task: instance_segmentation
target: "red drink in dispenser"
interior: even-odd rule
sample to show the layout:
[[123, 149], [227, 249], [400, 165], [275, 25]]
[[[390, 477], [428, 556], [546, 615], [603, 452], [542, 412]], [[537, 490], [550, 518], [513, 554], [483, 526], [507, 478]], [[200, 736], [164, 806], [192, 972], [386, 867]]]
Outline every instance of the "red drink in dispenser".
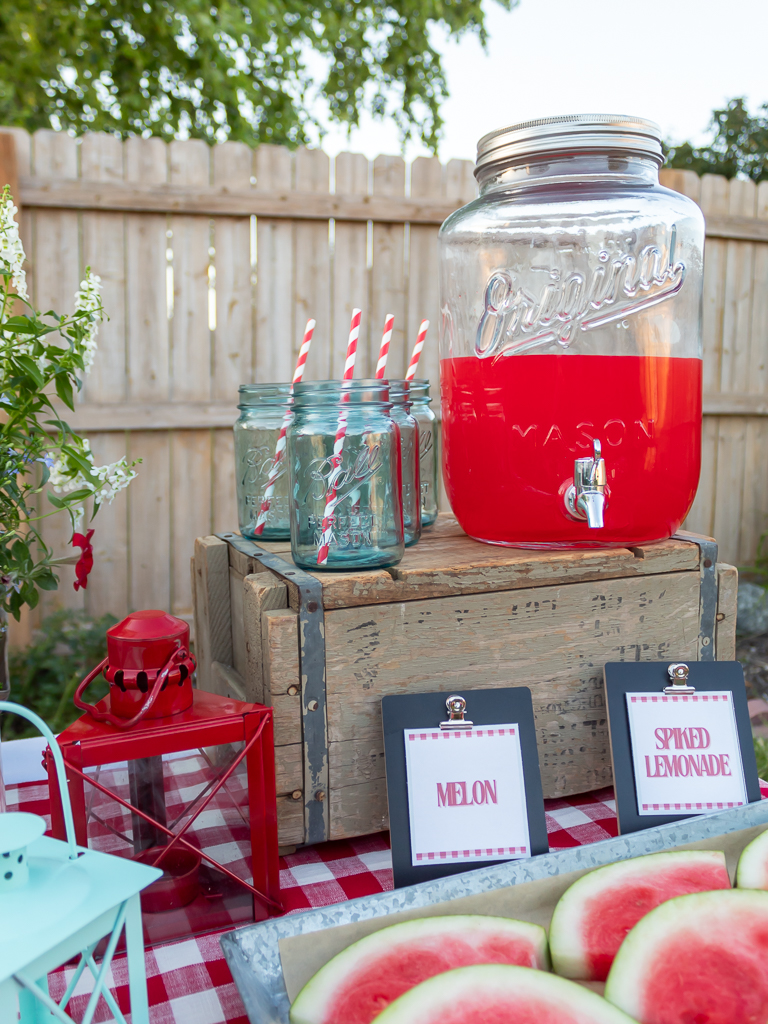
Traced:
[[451, 216], [441, 228], [441, 360], [443, 467], [447, 494], [459, 522], [470, 536], [490, 543], [539, 547], [624, 546], [667, 538], [679, 528], [695, 497], [700, 471], [702, 369], [700, 331], [703, 219], [695, 203], [658, 185], [661, 150], [657, 126], [640, 119], [587, 115], [546, 119], [495, 132], [480, 141], [476, 171], [482, 196]]
[[[576, 529], [586, 545], [638, 543], [668, 537], [677, 530], [693, 502], [700, 474], [701, 360], [696, 358], [576, 355], [569, 354], [523, 355], [491, 361], [472, 356], [442, 361], [444, 475], [447, 493], [453, 510], [466, 532], [477, 539], [510, 544], [573, 544]], [[578, 522], [565, 516], [563, 493], [573, 482], [573, 460], [592, 454], [595, 437], [600, 438], [607, 474], [604, 526], [597, 537], [585, 521]], [[637, 489], [620, 485], [627, 480], [643, 481]]]

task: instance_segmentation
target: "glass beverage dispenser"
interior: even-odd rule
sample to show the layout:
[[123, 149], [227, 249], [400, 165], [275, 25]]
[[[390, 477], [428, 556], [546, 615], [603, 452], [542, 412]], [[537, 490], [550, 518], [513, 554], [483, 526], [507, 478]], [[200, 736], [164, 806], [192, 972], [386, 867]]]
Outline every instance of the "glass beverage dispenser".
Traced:
[[574, 115], [533, 121], [494, 132], [479, 140], [476, 170], [481, 196], [446, 219], [440, 231], [441, 335], [440, 339], [445, 483], [453, 511], [468, 535], [488, 543], [533, 547], [615, 546], [642, 543], [672, 536], [691, 507], [699, 480], [702, 401], [701, 320], [703, 217], [696, 203], [659, 185], [658, 169], [663, 159], [658, 125], [640, 118], [605, 115]]

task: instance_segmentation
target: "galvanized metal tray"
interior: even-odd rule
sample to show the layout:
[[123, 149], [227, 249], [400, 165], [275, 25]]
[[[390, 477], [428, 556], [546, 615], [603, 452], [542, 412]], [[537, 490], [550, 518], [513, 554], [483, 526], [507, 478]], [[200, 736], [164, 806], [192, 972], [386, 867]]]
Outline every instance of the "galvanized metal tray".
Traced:
[[748, 829], [762, 830], [768, 823], [768, 799], [746, 806], [674, 823], [573, 849], [510, 862], [404, 888], [267, 921], [228, 933], [221, 938], [221, 945], [249, 1017], [251, 1024], [288, 1024], [289, 1000], [283, 975], [279, 946], [281, 939], [406, 911], [412, 911], [457, 899], [505, 889], [575, 871], [583, 871], [609, 863], [690, 844], [713, 841], [730, 833]]

